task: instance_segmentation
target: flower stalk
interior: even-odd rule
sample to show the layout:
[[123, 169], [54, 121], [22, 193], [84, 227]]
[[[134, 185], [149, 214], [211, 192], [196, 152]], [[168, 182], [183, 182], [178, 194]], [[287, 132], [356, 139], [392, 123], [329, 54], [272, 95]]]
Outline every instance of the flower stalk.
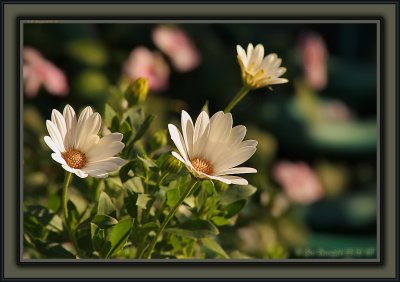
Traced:
[[234, 98], [231, 101], [225, 109], [224, 112], [226, 113], [231, 112], [234, 107], [249, 93], [250, 89], [249, 87], [245, 86], [243, 86], [238, 92]]
[[79, 256], [80, 251], [78, 246], [77, 241], [73, 233], [71, 225], [71, 221], [69, 215], [67, 203], [68, 203], [68, 190], [70, 182], [72, 178], [72, 173], [70, 172], [66, 172], [63, 186], [62, 197], [62, 205], [65, 221], [65, 223], [69, 237], [74, 246], [75, 250]]
[[165, 228], [168, 224], [175, 214], [177, 210], [182, 203], [194, 189], [197, 185], [199, 181], [195, 180], [192, 185], [188, 186], [175, 205], [170, 211], [158, 230], [155, 236], [151, 242], [146, 255], [145, 257], [147, 258], [151, 258], [151, 255], [156, 244], [159, 236], [161, 235]]

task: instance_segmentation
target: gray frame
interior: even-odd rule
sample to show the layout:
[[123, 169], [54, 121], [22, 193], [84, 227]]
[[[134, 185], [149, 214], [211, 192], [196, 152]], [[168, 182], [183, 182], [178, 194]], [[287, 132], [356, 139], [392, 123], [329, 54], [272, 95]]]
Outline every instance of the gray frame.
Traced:
[[[94, 278], [93, 273], [100, 278], [148, 278], [148, 267], [159, 271], [152, 271], [152, 277], [208, 277], [255, 278], [278, 277], [294, 277], [298, 278], [315, 277], [337, 278], [341, 277], [352, 278], [386, 278], [398, 276], [396, 249], [389, 246], [397, 245], [397, 227], [396, 217], [397, 212], [396, 197], [396, 175], [397, 137], [392, 135], [396, 133], [396, 77], [397, 72], [396, 63], [392, 58], [398, 58], [396, 52], [397, 38], [395, 34], [398, 6], [390, 3], [379, 4], [318, 4], [291, 4], [290, 6], [282, 4], [257, 4], [251, 5], [229, 4], [193, 4], [179, 5], [175, 4], [151, 5], [142, 4], [96, 5], [51, 4], [41, 5], [29, 4], [21, 5], [3, 2], [2, 13], [4, 32], [3, 61], [8, 71], [4, 73], [4, 112], [5, 121], [4, 126], [4, 160], [8, 167], [4, 166], [4, 185], [2, 191], [3, 208], [4, 234], [3, 248], [4, 252], [2, 269], [3, 277], [47, 278], [61, 276], [65, 277]], [[311, 265], [291, 259], [291, 264], [284, 267], [275, 263], [243, 264], [230, 266], [235, 261], [230, 260], [226, 263], [213, 265], [201, 263], [193, 265], [191, 261], [185, 261], [179, 265], [166, 264], [160, 265], [160, 261], [154, 260], [149, 263], [138, 264], [116, 269], [111, 260], [106, 266], [103, 262], [101, 268], [96, 267], [98, 260], [92, 261], [96, 264], [78, 265], [65, 267], [53, 264], [50, 259], [44, 261], [52, 264], [32, 267], [19, 267], [16, 263], [19, 259], [16, 250], [16, 225], [22, 222], [16, 217], [15, 209], [21, 199], [16, 198], [18, 184], [15, 177], [17, 168], [20, 163], [22, 148], [18, 148], [14, 138], [22, 135], [20, 125], [10, 123], [15, 119], [18, 102], [15, 94], [11, 95], [5, 93], [20, 93], [20, 89], [17, 90], [17, 48], [14, 47], [18, 40], [18, 17], [28, 16], [33, 18], [52, 17], [61, 17], [66, 16], [117, 17], [125, 16], [142, 18], [151, 17], [155, 19], [181, 17], [187, 19], [199, 17], [218, 19], [225, 18], [224, 22], [232, 22], [234, 17], [263, 18], [281, 16], [287, 18], [319, 18], [323, 15], [332, 20], [346, 17], [349, 22], [352, 17], [365, 22], [382, 18], [384, 23], [382, 38], [384, 75], [381, 83], [383, 87], [383, 110], [384, 131], [380, 131], [385, 142], [382, 146], [385, 159], [383, 174], [384, 186], [383, 198], [385, 205], [382, 206], [385, 219], [383, 223], [384, 237], [382, 264], [376, 263], [381, 260], [363, 260], [364, 264], [345, 265], [348, 260], [340, 260], [340, 266], [336, 262], [334, 271], [333, 265], [320, 264], [315, 268], [315, 262]], [[366, 261], [375, 263], [365, 266]], [[378, 98], [378, 113], [381, 112]], [[378, 43], [378, 55], [381, 47]], [[89, 20], [94, 23], [100, 20]], [[21, 112], [23, 104], [19, 104]], [[396, 150], [396, 154], [390, 153]], [[130, 11], [128, 16], [126, 11]], [[10, 189], [5, 187], [15, 187]]]

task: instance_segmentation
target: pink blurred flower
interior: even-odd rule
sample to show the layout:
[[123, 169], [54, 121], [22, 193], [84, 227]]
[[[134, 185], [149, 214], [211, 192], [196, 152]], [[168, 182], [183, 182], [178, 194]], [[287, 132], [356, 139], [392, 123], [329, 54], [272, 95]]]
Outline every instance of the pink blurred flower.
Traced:
[[189, 71], [195, 68], [199, 65], [200, 61], [200, 55], [193, 43], [190, 39], [181, 29], [161, 25], [156, 27], [153, 31], [152, 37], [154, 42], [157, 47], [170, 57], [173, 65], [178, 71], [185, 72]]
[[62, 96], [66, 95], [68, 92], [68, 86], [67, 79], [64, 73], [52, 63], [44, 58], [38, 51], [33, 48], [29, 47], [24, 47], [23, 52], [23, 57], [24, 63], [23, 68], [24, 90], [25, 94], [30, 97], [36, 96], [42, 84], [48, 92], [55, 95]]
[[133, 80], [135, 80], [140, 77], [148, 78], [149, 84], [149, 89], [156, 91], [160, 91], [165, 89], [168, 87], [168, 83], [170, 70], [167, 64], [159, 52], [152, 52], [146, 48], [141, 46], [134, 49], [130, 54], [127, 60], [124, 65], [124, 73], [128, 76]]
[[321, 183], [317, 176], [311, 168], [306, 164], [302, 162], [296, 162], [282, 161], [275, 165], [273, 172], [273, 175], [275, 179], [282, 187], [287, 197], [293, 202], [303, 204], [310, 204], [321, 199], [324, 195], [324, 191]]
[[327, 81], [327, 50], [324, 42], [321, 36], [311, 33], [303, 35], [300, 42], [301, 51], [305, 72], [305, 76], [306, 80], [310, 87], [317, 91], [321, 90], [326, 87]]

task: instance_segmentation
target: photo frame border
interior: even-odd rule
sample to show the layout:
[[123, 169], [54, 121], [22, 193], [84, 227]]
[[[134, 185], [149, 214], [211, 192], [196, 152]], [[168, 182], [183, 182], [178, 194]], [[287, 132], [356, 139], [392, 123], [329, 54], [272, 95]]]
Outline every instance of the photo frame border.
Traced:
[[[4, 156], [4, 160], [2, 157], [2, 172], [1, 178], [4, 183], [2, 183], [2, 209], [3, 207], [1, 230], [2, 237], [2, 258], [1, 269], [2, 277], [5, 277], [5, 273], [7, 270], [5, 266], [12, 264], [13, 260], [9, 259], [5, 260], [4, 251], [7, 251], [7, 248], [3, 248], [7, 246], [9, 250], [11, 246], [4, 244], [4, 240], [7, 236], [3, 236], [5, 229], [3, 224], [7, 221], [4, 215], [6, 214], [4, 208], [6, 207], [5, 194], [6, 185], [5, 184], [7, 176], [9, 178], [10, 174], [5, 173], [7, 169], [9, 170], [13, 166], [6, 167], [4, 166], [6, 158], [8, 164], [13, 163], [17, 165], [14, 168], [20, 165], [15, 161], [15, 159], [10, 162], [7, 158], [7, 153], [12, 153], [12, 150], [6, 151], [4, 146], [7, 143], [5, 139], [6, 135], [6, 128], [10, 129], [11, 124], [7, 124], [6, 119], [2, 117], [2, 128], [1, 132], [2, 150], [2, 156]], [[1, 36], [2, 42], [1, 46], [2, 48], [2, 57], [4, 64], [2, 67], [2, 79], [1, 84], [4, 88], [2, 89], [3, 95], [1, 96], [3, 108], [4, 117], [11, 112], [12, 112], [12, 108], [5, 107], [7, 100], [6, 98], [10, 98], [6, 94], [5, 89], [7, 88], [3, 82], [9, 81], [11, 82], [7, 84], [12, 88], [11, 81], [15, 81], [14, 85], [15, 89], [19, 89], [20, 85], [18, 76], [19, 76], [18, 66], [11, 67], [10, 69], [14, 69], [16, 71], [10, 71], [9, 74], [14, 74], [16, 78], [9, 80], [6, 79], [5, 65], [7, 65], [7, 61], [11, 61], [13, 56], [7, 57], [5, 56], [5, 52], [6, 48], [5, 45], [6, 41], [4, 36], [5, 34], [5, 26], [6, 18], [5, 9], [11, 7], [16, 8], [17, 6], [15, 3], [21, 4], [26, 2], [18, 1], [2, 1], [1, 6], [2, 24], [2, 32]], [[293, 261], [293, 259], [290, 259], [291, 262], [278, 262], [264, 261], [259, 263], [255, 263], [251, 265], [252, 262], [238, 262], [239, 264], [238, 266], [236, 262], [228, 261], [230, 262], [224, 262], [222, 266], [218, 262], [206, 263], [205, 261], [197, 262], [195, 266], [203, 268], [204, 267], [209, 269], [210, 268], [214, 269], [223, 266], [226, 270], [226, 267], [232, 266], [242, 268], [250, 275], [253, 274], [251, 269], [257, 266], [268, 266], [268, 268], [273, 267], [281, 269], [285, 266], [297, 268], [302, 267], [308, 267], [309, 266], [307, 262], [303, 262]], [[373, 16], [369, 15], [360, 17], [360, 18], [365, 19], [379, 19], [381, 22], [381, 35], [383, 39], [380, 43], [381, 53], [382, 51], [381, 71], [381, 75], [383, 78], [383, 74], [389, 74], [391, 73], [395, 75], [398, 74], [398, 48], [395, 49], [396, 51], [394, 55], [395, 59], [395, 69], [394, 73], [386, 70], [387, 66], [383, 61], [388, 60], [388, 56], [385, 52], [388, 44], [383, 44], [383, 42], [388, 40], [387, 27], [388, 20], [387, 15]], [[385, 257], [382, 257], [380, 261], [371, 263], [365, 262], [358, 264], [356, 268], [365, 267], [370, 268], [373, 266], [382, 269], [388, 264], [393, 264], [394, 261], [398, 262], [398, 225], [396, 220], [394, 225], [395, 229], [395, 234], [397, 234], [395, 242], [395, 258], [393, 261], [393, 255], [389, 261], [387, 258], [388, 254], [384, 251], [383, 253]], [[13, 262], [17, 262], [17, 269], [22, 270], [23, 268], [25, 273], [27, 269], [44, 269], [48, 266], [57, 266], [57, 268], [64, 267], [68, 269], [72, 267], [71, 264], [67, 264], [64, 262], [45, 262], [39, 264], [38, 266], [36, 262], [31, 264], [22, 262], [18, 259]], [[387, 84], [382, 80], [381, 86], [382, 92], [381, 99], [385, 97], [380, 105], [380, 112], [383, 113], [387, 112], [383, 110], [387, 99], [386, 95], [389, 87], [384, 87], [384, 85], [393, 86], [393, 80], [391, 84]], [[32, 16], [27, 16], [25, 12], [25, 14], [18, 14], [14, 20], [14, 35], [18, 41], [19, 37], [19, 33], [18, 24], [21, 19], [23, 20]], [[157, 268], [159, 265], [163, 267], [172, 267], [172, 264], [165, 265], [165, 262], [160, 262], [154, 261], [150, 262], [148, 261], [146, 262], [142, 262], [140, 266], [147, 268], [151, 267]], [[396, 153], [394, 154], [395, 160], [395, 166], [390, 169], [394, 169], [398, 168], [398, 127], [392, 132], [396, 134], [395, 138], [394, 149]], [[394, 4], [396, 10], [395, 17], [395, 21], [398, 25], [398, 3], [393, 1], [391, 2], [378, 2], [383, 5], [387, 5]], [[383, 214], [391, 215], [383, 212], [381, 214], [381, 221], [382, 225], [381, 228], [383, 228], [387, 231], [388, 226], [387, 221], [390, 221], [386, 218], [387, 217], [383, 218]], [[40, 21], [49, 19], [49, 17], [44, 15], [43, 10], [42, 12], [32, 17]], [[387, 140], [388, 132], [387, 124], [383, 124], [380, 128], [381, 133]], [[397, 107], [395, 110], [395, 124], [398, 123], [398, 98], [395, 97], [395, 103], [390, 105]], [[351, 265], [354, 265], [354, 262], [343, 262], [339, 263], [335, 262], [335, 265], [339, 265], [343, 268], [344, 266], [347, 270]], [[237, 5], [237, 2], [226, 4], [218, 4], [221, 2], [213, 2], [214, 4], [203, 4], [209, 7], [207, 8], [211, 8], [215, 5], [227, 5], [230, 7], [233, 5]], [[387, 249], [388, 245], [390, 246], [386, 240], [383, 240], [383, 236], [381, 236], [381, 246], [382, 250]], [[391, 200], [395, 199], [395, 206], [396, 210], [395, 215], [398, 216], [398, 193], [396, 193], [396, 196]], [[130, 5], [143, 5], [138, 2], [134, 1], [126, 2], [120, 5]], [[21, 129], [20, 124], [20, 119], [18, 115], [16, 121], [14, 125], [14, 129], [17, 128]], [[86, 268], [92, 268], [85, 263], [85, 265], [73, 265], [78, 267], [80, 271]], [[95, 3], [99, 3], [104, 4], [104, 1], [88, 1], [86, 2], [78, 2], [81, 3], [88, 3], [90, 2], [89, 7]], [[257, 0], [257, 4], [251, 4], [253, 5], [269, 5], [273, 5], [268, 1], [262, 1], [261, 4]], [[188, 261], [184, 262], [180, 261], [179, 263], [186, 268], [191, 264], [194, 263]], [[393, 275], [393, 270], [396, 277], [398, 277], [398, 268], [397, 264], [394, 269], [392, 265], [391, 269]], [[16, 145], [16, 151], [14, 151], [18, 157], [19, 160], [21, 156], [20, 152], [22, 151]], [[394, 82], [395, 89], [394, 93], [398, 95], [398, 83], [395, 79]], [[381, 149], [381, 152], [385, 152], [389, 149], [387, 147], [385, 148], [382, 141], [380, 145]], [[384, 186], [387, 182], [386, 176], [382, 175], [381, 180]], [[386, 172], [383, 168], [390, 168], [383, 161], [382, 164], [381, 170]], [[21, 131], [19, 130], [14, 137], [20, 140]], [[395, 187], [398, 188], [398, 177], [395, 173]], [[14, 58], [15, 62], [20, 62], [18, 52]], [[145, 3], [152, 3], [147, 5], [148, 10], [152, 6], [150, 5], [160, 2], [149, 2], [149, 1]], [[223, 19], [228, 19], [237, 18], [239, 15], [229, 16]], [[28, 1], [33, 5], [37, 5], [44, 2], [40, 2]], [[389, 118], [381, 116], [381, 121], [392, 120]], [[18, 105], [20, 101], [19, 95], [15, 95], [17, 104]], [[136, 15], [135, 18], [141, 17], [149, 19], [149, 16], [147, 15], [140, 16]], [[398, 46], [398, 38], [399, 37], [395, 36], [395, 46], [399, 47]], [[382, 188], [381, 194], [382, 198], [388, 195], [385, 193]], [[162, 15], [158, 15], [151, 19], [158, 19], [163, 18]], [[183, 18], [181, 14], [181, 19], [186, 17], [192, 19], [196, 16], [183, 16]], [[229, 278], [231, 282], [233, 279], [241, 279], [236, 276]], [[16, 197], [16, 202], [17, 208], [19, 203], [19, 197]], [[299, 1], [296, 1], [296, 4], [303, 5], [307, 5]], [[192, 4], [185, 3], [188, 8], [193, 7]], [[287, 17], [287, 19], [291, 19], [296, 18], [294, 15]], [[73, 16], [62, 17], [65, 19], [70, 18], [77, 18]], [[59, 5], [52, 3], [51, 5], [55, 8]], [[353, 18], [352, 16], [347, 16], [343, 18], [349, 19]], [[322, 263], [324, 267], [330, 267], [326, 263]], [[174, 265], [174, 272], [178, 271], [177, 267]], [[219, 277], [219, 275], [214, 276], [214, 278], [223, 278], [224, 276]], [[252, 15], [251, 19], [261, 19], [258, 17], [253, 17]], [[86, 278], [91, 279], [90, 277], [82, 276], [81, 279]], [[318, 268], [321, 268], [321, 264], [317, 263]], [[214, 16], [210, 18], [216, 17], [218, 19], [222, 18], [214, 15]], [[138, 265], [137, 264], [133, 265], [132, 264], [129, 266], [135, 266], [135, 269]], [[142, 277], [138, 279], [149, 278], [150, 280], [150, 277]], [[174, 5], [175, 1], [174, 3], [165, 4], [166, 5]], [[340, 4], [345, 8], [346, 4]], [[317, 19], [319, 18], [314, 16], [312, 19]], [[286, 4], [291, 4], [287, 0]], [[282, 17], [277, 16], [277, 18], [282, 19]], [[8, 137], [13, 137], [10, 133]], [[283, 269], [283, 273], [288, 271]], [[101, 278], [99, 280], [105, 279], [109, 279], [107, 278]], [[66, 2], [57, 2], [62, 4]], [[319, 3], [317, 3], [321, 6], [325, 6]], [[113, 266], [113, 263], [111, 262], [110, 266]], [[191, 277], [187, 277], [182, 279], [187, 279]], [[252, 279], [257, 279], [256, 277], [252, 277]], [[93, 278], [97, 281], [99, 278]], [[101, 18], [107, 17], [102, 15]], [[268, 16], [269, 20], [272, 16]], [[320, 17], [326, 19], [328, 17]], [[389, 54], [389, 56], [393, 56], [393, 54]], [[393, 124], [388, 128], [392, 128]], [[175, 281], [179, 277], [175, 277]], [[26, 4], [27, 6], [32, 5], [30, 4]], [[16, 11], [20, 10], [17, 7]], [[351, 276], [346, 277], [351, 279]], [[164, 17], [165, 18], [170, 19], [169, 17]], [[397, 24], [395, 28], [399, 27]], [[384, 241], [386, 244], [382, 245]], [[247, 282], [251, 280], [246, 279]], [[73, 3], [72, 1], [67, 3]], [[369, 0], [368, 3], [372, 3]], [[300, 19], [303, 17], [297, 17]], [[116, 263], [120, 265], [120, 262]], [[372, 277], [370, 275], [366, 277]], [[315, 265], [316, 262], [312, 263]], [[356, 2], [361, 2], [360, 0]], [[45, 5], [44, 3], [40, 5]], [[200, 5], [199, 3], [195, 5]], [[381, 6], [380, 4], [376, 6]], [[392, 149], [393, 144], [391, 144]], [[179, 262], [177, 262], [173, 264], [176, 264]], [[318, 278], [323, 278], [322, 276]], [[165, 2], [161, 1], [164, 4]], [[104, 264], [101, 265], [104, 267]], [[276, 4], [277, 6], [280, 4]], [[192, 269], [192, 265], [190, 265]], [[266, 273], [268, 277], [268, 273]], [[12, 139], [8, 138], [6, 139]], [[17, 247], [18, 250], [18, 244]], [[218, 272], [215, 273], [218, 274]]]

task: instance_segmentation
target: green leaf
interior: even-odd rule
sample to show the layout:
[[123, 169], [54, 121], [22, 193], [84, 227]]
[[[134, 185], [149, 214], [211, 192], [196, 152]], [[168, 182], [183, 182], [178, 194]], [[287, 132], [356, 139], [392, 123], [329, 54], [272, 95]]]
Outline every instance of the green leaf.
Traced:
[[123, 166], [121, 168], [119, 171], [119, 175], [122, 183], [124, 183], [130, 179], [134, 176], [134, 174], [132, 170], [132, 165], [133, 167], [134, 162], [130, 161]]
[[145, 120], [140, 127], [136, 134], [134, 138], [130, 143], [128, 146], [132, 146], [136, 141], [143, 137], [143, 136], [146, 132], [153, 121], [155, 117], [154, 115], [148, 115]]
[[97, 211], [97, 214], [102, 215], [108, 215], [114, 217], [116, 217], [116, 211], [115, 207], [110, 198], [105, 192], [101, 192], [99, 199]]
[[216, 217], [211, 218], [212, 222], [218, 226], [221, 226], [226, 225], [230, 222], [229, 221], [227, 218], [219, 216], [214, 216]]
[[175, 227], [165, 229], [166, 231], [183, 237], [198, 238], [212, 237], [218, 235], [219, 233], [218, 229], [210, 222], [208, 221], [198, 219], [196, 220], [190, 220], [186, 222]]
[[79, 222], [80, 217], [81, 217], [79, 212], [75, 204], [75, 203], [70, 200], [68, 200], [67, 205], [67, 210], [68, 208], [69, 215], [68, 219], [70, 223], [72, 228], [74, 228]]
[[257, 188], [251, 185], [239, 186], [241, 185], [236, 185], [229, 188], [225, 191], [220, 193], [219, 195], [220, 199], [220, 203], [223, 205], [228, 205], [235, 202], [239, 200], [246, 199], [248, 198], [257, 191]]
[[130, 190], [136, 193], [140, 194], [144, 193], [144, 189], [143, 184], [140, 178], [139, 177], [135, 177], [125, 182], [124, 187], [125, 187]]
[[180, 190], [179, 188], [175, 188], [175, 189], [168, 190], [166, 194], [167, 200], [167, 205], [170, 207], [174, 207], [179, 200], [180, 198]]
[[116, 116], [117, 116], [117, 114], [113, 108], [108, 104], [105, 104], [104, 121], [105, 125], [109, 128], [111, 127], [113, 118]]
[[134, 218], [136, 218], [137, 214], [137, 208], [136, 204], [138, 196], [138, 193], [135, 192], [129, 189], [126, 189], [125, 191], [124, 204], [125, 208], [130, 216]]
[[59, 209], [60, 209], [61, 205], [60, 195], [58, 193], [54, 193], [49, 196], [47, 207], [52, 211], [56, 213]]
[[203, 246], [217, 254], [226, 259], [230, 258], [229, 257], [228, 255], [223, 249], [215, 240], [216, 239], [207, 238], [205, 238], [201, 240]]
[[136, 205], [142, 208], [142, 209], [146, 209], [147, 208], [147, 204], [150, 199], [151, 199], [148, 194], [139, 194], [136, 202]]
[[120, 120], [118, 116], [116, 115], [115, 115], [112, 120], [111, 123], [110, 130], [111, 132], [115, 132], [119, 131], [120, 124]]
[[223, 208], [223, 209], [225, 212], [225, 218], [229, 218], [235, 215], [240, 212], [241, 209], [245, 206], [246, 202], [246, 200], [240, 200], [238, 201], [233, 203]]
[[143, 158], [139, 156], [137, 158], [143, 162], [143, 164], [149, 168], [152, 167], [157, 167], [156, 163], [151, 159], [147, 157], [148, 158]]
[[37, 247], [38, 251], [46, 257], [49, 258], [67, 258], [65, 259], [77, 258], [73, 254], [68, 251], [58, 243], [51, 243], [36, 239], [34, 239], [33, 242], [36, 247]]
[[59, 233], [63, 231], [63, 226], [62, 219], [56, 214], [50, 211], [46, 208], [42, 206], [38, 205], [28, 206], [26, 211], [24, 212], [24, 216], [26, 219], [25, 223], [38, 231], [44, 228], [51, 231]]
[[104, 230], [99, 227], [95, 224], [94, 223], [90, 223], [91, 231], [91, 241], [93, 249], [100, 253], [101, 254], [102, 254], [101, 251], [105, 243], [104, 234]]
[[110, 249], [106, 257], [110, 257], [114, 254], [121, 250], [127, 241], [129, 237], [132, 230], [134, 219], [130, 218], [122, 220], [112, 228], [109, 238], [108, 237], [108, 242], [110, 242]]
[[125, 144], [130, 138], [132, 134], [132, 128], [130, 124], [126, 121], [125, 121], [120, 125], [119, 130], [119, 132], [123, 134], [123, 138], [121, 142], [123, 142]]
[[141, 226], [140, 225], [140, 229], [144, 231], [157, 230], [159, 228], [159, 224], [158, 224], [155, 222], [149, 222], [145, 224]]
[[99, 227], [103, 229], [105, 229], [115, 225], [119, 222], [114, 218], [110, 216], [102, 214], [98, 214], [94, 216], [91, 222], [91, 223], [95, 224]]

